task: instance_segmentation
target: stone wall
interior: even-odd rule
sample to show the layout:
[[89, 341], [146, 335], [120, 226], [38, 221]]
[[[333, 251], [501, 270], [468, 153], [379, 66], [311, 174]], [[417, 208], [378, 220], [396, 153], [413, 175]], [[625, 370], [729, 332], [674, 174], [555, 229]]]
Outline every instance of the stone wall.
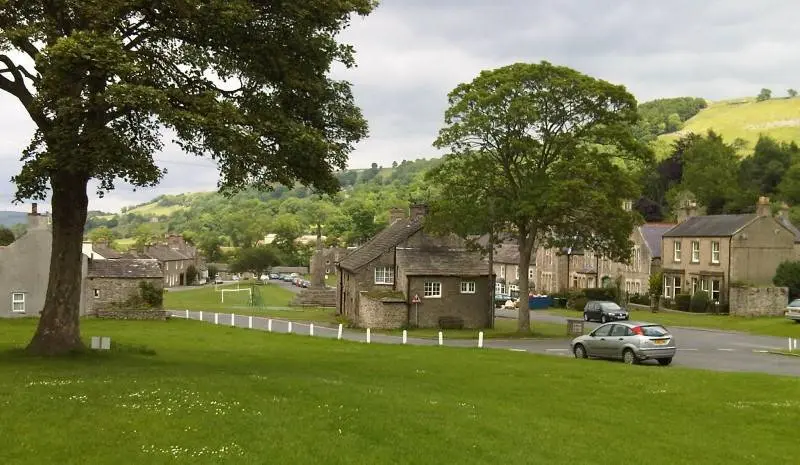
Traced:
[[100, 319], [132, 320], [166, 320], [168, 317], [168, 312], [164, 310], [102, 310], [94, 313], [93, 316]]
[[788, 289], [784, 287], [731, 287], [730, 291], [729, 310], [731, 315], [744, 316], [780, 316], [784, 314], [788, 301]]
[[358, 327], [380, 329], [398, 329], [407, 325], [408, 321], [408, 307], [404, 300], [390, 299], [379, 300], [368, 297], [365, 292], [361, 292], [359, 298], [359, 308], [358, 321], [355, 321]]
[[[410, 276], [407, 294], [410, 302], [415, 294], [421, 297], [421, 304], [410, 304], [410, 325], [422, 328], [435, 328], [439, 326], [439, 318], [444, 317], [462, 318], [465, 328], [486, 328], [490, 325], [489, 292], [488, 288], [489, 284], [488, 276], [476, 277], [456, 277], [452, 276], [434, 277]], [[424, 293], [424, 285], [426, 281], [440, 282], [442, 294], [441, 298], [425, 298]], [[460, 285], [462, 281], [475, 281], [475, 293], [460, 293]]]
[[87, 313], [91, 314], [103, 310], [109, 310], [116, 304], [122, 304], [131, 297], [139, 294], [139, 282], [146, 281], [151, 283], [158, 289], [162, 289], [164, 283], [161, 278], [148, 278], [144, 279], [124, 278], [87, 278], [86, 283], [86, 301]]

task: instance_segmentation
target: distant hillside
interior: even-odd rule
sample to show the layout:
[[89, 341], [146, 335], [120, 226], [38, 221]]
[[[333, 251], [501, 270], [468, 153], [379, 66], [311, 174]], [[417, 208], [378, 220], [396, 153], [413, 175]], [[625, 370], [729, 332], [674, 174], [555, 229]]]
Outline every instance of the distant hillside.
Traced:
[[711, 129], [722, 135], [726, 141], [731, 142], [738, 138], [746, 142], [739, 152], [743, 155], [749, 155], [761, 133], [780, 141], [794, 141], [800, 143], [800, 98], [779, 98], [758, 102], [753, 98], [709, 102], [708, 107], [702, 110], [683, 124], [679, 131], [659, 136], [657, 143], [657, 152], [663, 154], [667, 152], [671, 143], [682, 135], [692, 132], [702, 134]]
[[27, 221], [25, 212], [7, 211], [0, 211], [0, 226], [4, 226], [9, 228], [17, 224], [25, 224]]

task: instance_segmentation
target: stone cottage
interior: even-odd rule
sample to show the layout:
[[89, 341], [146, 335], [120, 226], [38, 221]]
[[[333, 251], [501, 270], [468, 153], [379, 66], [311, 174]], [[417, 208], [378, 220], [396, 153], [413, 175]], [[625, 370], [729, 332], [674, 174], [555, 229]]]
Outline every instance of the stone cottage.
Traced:
[[157, 259], [108, 259], [104, 260], [90, 259], [88, 263], [87, 277], [84, 281], [86, 300], [86, 313], [91, 314], [112, 308], [116, 304], [123, 303], [133, 296], [140, 294], [140, 282], [148, 282], [160, 292], [163, 288], [163, 275]]
[[389, 225], [360, 247], [351, 252], [337, 264], [338, 272], [336, 312], [360, 327], [383, 328], [398, 328], [407, 326], [426, 327], [438, 327], [446, 320], [471, 328], [488, 327], [490, 323], [492, 305], [489, 300], [490, 272], [479, 254], [467, 251], [461, 241], [453, 237], [440, 238], [424, 234], [425, 205], [411, 205], [409, 218], [400, 215], [393, 209]]

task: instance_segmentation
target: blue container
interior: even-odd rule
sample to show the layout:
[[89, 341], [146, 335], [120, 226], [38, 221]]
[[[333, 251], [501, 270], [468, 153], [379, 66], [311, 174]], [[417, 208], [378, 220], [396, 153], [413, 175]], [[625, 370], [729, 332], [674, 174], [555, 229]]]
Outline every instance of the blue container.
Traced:
[[529, 309], [534, 310], [546, 309], [552, 306], [553, 302], [551, 296], [529, 296]]

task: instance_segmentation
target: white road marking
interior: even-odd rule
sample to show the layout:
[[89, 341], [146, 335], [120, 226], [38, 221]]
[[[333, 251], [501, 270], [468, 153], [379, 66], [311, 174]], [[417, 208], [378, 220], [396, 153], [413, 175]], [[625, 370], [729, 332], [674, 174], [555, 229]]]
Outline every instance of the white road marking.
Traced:
[[694, 348], [679, 348], [675, 350], [682, 351], [698, 351], [698, 349]]
[[719, 348], [716, 350], [720, 351], [724, 351], [731, 352], [735, 351], [735, 349], [725, 348]]
[[552, 349], [548, 348], [550, 349], [546, 349], [544, 350], [549, 352], [552, 351], [567, 351], [570, 349], [560, 348], [554, 348]]
[[516, 352], [526, 352], [526, 350], [522, 349], [515, 348], [512, 348], [508, 349], [508, 350]]

